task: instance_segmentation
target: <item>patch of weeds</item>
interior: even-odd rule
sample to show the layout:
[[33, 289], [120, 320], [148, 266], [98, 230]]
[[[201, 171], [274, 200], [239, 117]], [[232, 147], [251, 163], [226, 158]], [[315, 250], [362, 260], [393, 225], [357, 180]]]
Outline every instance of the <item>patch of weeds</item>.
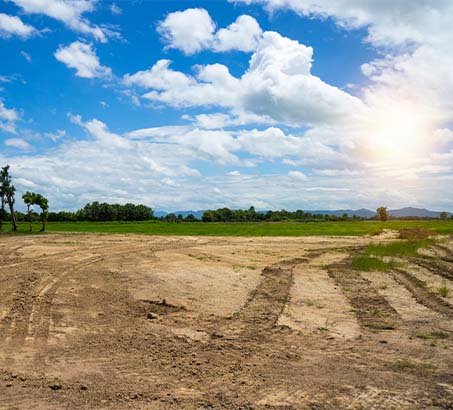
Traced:
[[414, 361], [407, 359], [401, 359], [391, 365], [392, 369], [399, 372], [406, 373], [411, 373], [425, 376], [433, 372], [436, 368], [433, 364], [429, 363], [418, 363]]
[[393, 262], [385, 262], [380, 259], [375, 257], [365, 256], [357, 256], [352, 259], [352, 264], [351, 262], [352, 269], [367, 272], [372, 271], [376, 271], [387, 272], [397, 265]]
[[450, 292], [450, 288], [444, 283], [443, 285], [437, 288], [437, 290], [438, 294], [444, 298], [448, 297], [448, 296]]
[[233, 265], [233, 266], [232, 268], [235, 273], [237, 273], [241, 270], [241, 266], [237, 265]]
[[399, 229], [399, 237], [402, 239], [425, 239], [434, 234], [433, 233], [432, 231], [428, 229], [420, 227], [415, 227], [417, 228], [411, 228]]
[[322, 332], [326, 332], [330, 330], [329, 329], [325, 327], [318, 327], [318, 330]]
[[423, 339], [426, 340], [430, 340], [445, 339], [449, 338], [449, 334], [445, 332], [439, 331], [431, 331], [433, 332], [420, 333], [416, 334], [417, 338]]
[[343, 287], [342, 290], [344, 292], [350, 292], [351, 290], [351, 288], [345, 287]]
[[367, 323], [366, 326], [371, 329], [376, 330], [395, 330], [396, 328], [397, 327], [393, 324], [389, 323]]
[[384, 290], [388, 289], [388, 285], [386, 284], [384, 284], [380, 286], [381, 291], [382, 290]]
[[248, 268], [246, 269], [255, 270], [256, 268], [256, 266], [250, 265], [246, 267]]
[[311, 300], [307, 299], [303, 301], [304, 304], [308, 306], [314, 306], [315, 303]]
[[367, 255], [380, 256], [407, 257], [412, 257], [419, 256], [418, 249], [428, 247], [434, 244], [436, 242], [431, 239], [422, 239], [418, 240], [404, 240], [387, 244], [370, 244], [367, 248], [366, 253]]

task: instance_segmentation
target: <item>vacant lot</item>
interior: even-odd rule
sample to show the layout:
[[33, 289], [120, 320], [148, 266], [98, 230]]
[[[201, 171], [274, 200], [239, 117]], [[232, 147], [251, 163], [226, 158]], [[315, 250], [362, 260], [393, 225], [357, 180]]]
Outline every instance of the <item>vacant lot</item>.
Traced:
[[[426, 242], [426, 248], [399, 255], [395, 247], [367, 246], [397, 241], [391, 231], [376, 237], [220, 237], [71, 234], [0, 237], [0, 409], [312, 409], [453, 409], [453, 291], [453, 240], [445, 237], [443, 242]], [[361, 258], [353, 270], [353, 258]]]

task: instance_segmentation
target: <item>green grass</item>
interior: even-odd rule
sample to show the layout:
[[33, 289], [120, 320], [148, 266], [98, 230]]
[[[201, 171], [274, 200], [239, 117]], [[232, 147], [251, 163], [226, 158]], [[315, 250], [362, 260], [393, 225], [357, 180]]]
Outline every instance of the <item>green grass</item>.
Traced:
[[380, 259], [374, 257], [364, 256], [357, 256], [352, 259], [352, 269], [356, 270], [369, 272], [370, 271], [377, 271], [386, 272], [390, 270], [395, 266], [395, 262], [385, 262]]
[[444, 283], [443, 285], [437, 288], [437, 290], [438, 294], [444, 298], [448, 297], [448, 296], [450, 292], [450, 288]]
[[421, 333], [417, 333], [417, 338], [428, 340], [431, 339], [431, 340], [440, 339], [445, 339], [449, 338], [449, 334], [445, 332], [439, 331], [431, 331], [433, 332]]
[[372, 244], [367, 247], [366, 254], [371, 256], [376, 256], [409, 257], [418, 256], [418, 249], [432, 245], [434, 241], [430, 239], [424, 239], [422, 240], [405, 240], [394, 242], [387, 244]]
[[[67, 223], [48, 223], [47, 232], [115, 233], [147, 234], [156, 235], [184, 235], [217, 236], [309, 236], [313, 235], [358, 236], [378, 234], [382, 229], [399, 229], [420, 227], [428, 229], [439, 234], [453, 234], [453, 221], [434, 221], [390, 221], [382, 223], [378, 221], [318, 222], [303, 223], [291, 222], [265, 223], [204, 223], [200, 222], [190, 223], [169, 223], [158, 221], [134, 222], [111, 222], [97, 223], [93, 222]], [[21, 223], [19, 233], [28, 234], [28, 223]], [[34, 232], [38, 233], [41, 224], [34, 224]], [[5, 231], [10, 230], [10, 226], [6, 224]]]

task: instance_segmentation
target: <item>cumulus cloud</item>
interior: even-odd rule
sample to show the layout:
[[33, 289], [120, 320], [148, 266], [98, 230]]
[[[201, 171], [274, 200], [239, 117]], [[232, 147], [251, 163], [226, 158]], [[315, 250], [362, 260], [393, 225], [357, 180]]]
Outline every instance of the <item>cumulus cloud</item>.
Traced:
[[83, 14], [95, 10], [96, 0], [11, 0], [26, 13], [33, 14], [43, 14], [49, 17], [59, 20], [73, 30], [83, 34], [87, 34], [102, 42], [106, 42], [109, 35], [116, 34], [106, 28], [102, 28], [94, 24], [90, 23], [87, 19], [83, 17]]
[[36, 30], [33, 26], [25, 24], [20, 18], [16, 16], [11, 16], [0, 12], [0, 37], [7, 38], [13, 36], [17, 36], [25, 39], [29, 37], [34, 34]]
[[212, 40], [213, 33], [215, 29], [215, 25], [206, 9], [192, 8], [184, 11], [180, 11], [169, 14], [164, 21], [159, 24], [158, 31], [169, 48], [174, 48], [182, 50], [186, 54], [193, 54], [209, 46]]
[[54, 54], [55, 58], [67, 66], [76, 70], [76, 76], [84, 78], [103, 78], [111, 76], [111, 69], [101, 65], [99, 59], [91, 45], [79, 41], [75, 41], [68, 46], [60, 46], [58, 50]]
[[210, 49], [216, 52], [224, 52], [232, 50], [237, 50], [245, 52], [249, 52], [255, 50], [262, 32], [258, 23], [253, 17], [246, 15], [239, 16], [232, 24], [225, 28], [219, 29], [216, 33], [216, 26], [209, 14], [205, 9], [197, 8], [193, 8], [171, 13], [159, 24], [157, 29], [168, 48], [179, 49], [188, 55], [196, 53], [206, 49]]
[[6, 107], [0, 98], [0, 130], [10, 133], [15, 133], [15, 127], [16, 123], [20, 118], [19, 114], [16, 109]]
[[221, 52], [232, 50], [237, 50], [245, 52], [250, 52], [255, 50], [262, 34], [262, 31], [257, 21], [253, 17], [246, 15], [242, 15], [237, 18], [237, 20], [226, 28], [218, 30], [213, 39], [213, 45], [212, 47], [214, 51]]
[[250, 114], [290, 125], [303, 125], [339, 121], [363, 110], [362, 101], [343, 91], [324, 82], [319, 78], [311, 74], [313, 49], [273, 32], [265, 32], [262, 37], [251, 59], [248, 70], [239, 78], [232, 76], [226, 66], [219, 64], [199, 66], [195, 77], [170, 69], [170, 60], [161, 60], [148, 70], [142, 71], [124, 76], [125, 85], [134, 86], [151, 89], [142, 96], [149, 100], [167, 104], [174, 107], [190, 107], [212, 105], [230, 109], [238, 113]]

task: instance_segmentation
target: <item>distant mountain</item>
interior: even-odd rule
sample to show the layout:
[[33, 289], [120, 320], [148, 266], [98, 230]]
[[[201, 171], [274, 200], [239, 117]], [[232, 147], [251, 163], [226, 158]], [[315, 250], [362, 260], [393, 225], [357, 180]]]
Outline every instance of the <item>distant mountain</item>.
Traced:
[[[179, 211], [171, 212], [177, 215], [181, 214], [183, 217], [184, 218], [190, 214], [193, 214], [196, 218], [201, 220], [202, 216], [205, 211], [203, 210], [196, 211], [192, 211], [188, 210], [190, 211]], [[167, 212], [162, 210], [160, 210], [155, 212], [154, 211], [154, 216], [159, 217], [163, 217], [167, 216], [170, 212]]]
[[[405, 207], [406, 208], [397, 209], [388, 211], [388, 214], [394, 217], [400, 218], [401, 217], [420, 217], [437, 218], [441, 215], [441, 211], [432, 211], [425, 209], [421, 208]], [[451, 213], [447, 211], [447, 214], [450, 218]]]
[[[405, 207], [400, 209], [388, 210], [389, 215], [397, 218], [412, 217], [417, 217], [422, 218], [426, 217], [431, 218], [439, 218], [441, 211], [431, 211], [423, 208]], [[364, 218], [371, 218], [375, 216], [377, 212], [364, 208], [355, 210], [351, 209], [329, 210], [310, 210], [304, 211], [314, 214], [331, 215], [340, 217], [346, 214], [350, 217], [354, 215]], [[190, 211], [179, 211], [171, 212], [176, 215], [180, 214], [185, 218], [188, 214], [192, 214], [200, 221], [205, 210]], [[153, 214], [157, 217], [164, 217], [170, 213], [160, 209]], [[265, 214], [266, 210], [256, 211]], [[447, 212], [449, 218], [453, 213]]]

